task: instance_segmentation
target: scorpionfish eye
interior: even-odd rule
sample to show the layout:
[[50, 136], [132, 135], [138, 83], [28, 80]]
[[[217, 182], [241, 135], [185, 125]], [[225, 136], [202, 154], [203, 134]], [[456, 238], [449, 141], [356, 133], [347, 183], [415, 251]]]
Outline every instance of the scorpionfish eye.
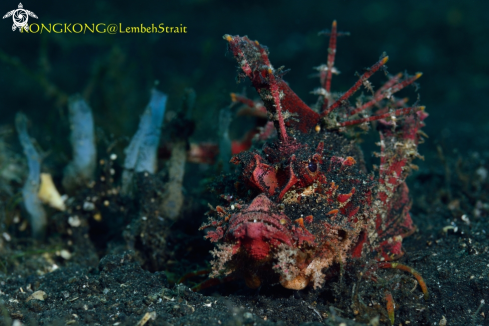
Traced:
[[311, 161], [310, 163], [309, 161], [308, 167], [309, 171], [314, 173], [315, 172], [317, 171], [317, 163], [313, 161]]

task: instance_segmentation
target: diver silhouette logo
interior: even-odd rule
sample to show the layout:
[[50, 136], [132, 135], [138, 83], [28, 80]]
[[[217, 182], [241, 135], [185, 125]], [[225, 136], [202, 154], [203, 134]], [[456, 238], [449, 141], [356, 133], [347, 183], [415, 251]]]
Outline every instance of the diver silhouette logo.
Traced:
[[18, 28], [20, 32], [23, 29], [29, 31], [28, 18], [30, 16], [37, 19], [38, 17], [33, 12], [23, 9], [23, 7], [22, 3], [19, 3], [18, 8], [9, 12], [3, 16], [3, 19], [7, 18], [11, 16], [12, 16], [13, 20], [12, 30], [14, 31]]

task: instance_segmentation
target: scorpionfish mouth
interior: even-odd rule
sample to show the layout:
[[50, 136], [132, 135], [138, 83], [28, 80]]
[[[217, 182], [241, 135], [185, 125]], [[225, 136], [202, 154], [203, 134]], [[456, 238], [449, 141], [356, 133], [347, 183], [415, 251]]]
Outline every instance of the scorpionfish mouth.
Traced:
[[230, 221], [230, 233], [234, 238], [240, 242], [241, 246], [249, 256], [256, 260], [262, 260], [268, 257], [271, 247], [275, 247], [282, 243], [292, 245], [292, 236], [286, 227], [291, 221], [283, 214], [277, 211], [275, 205], [263, 193], [255, 198], [249, 206], [241, 212], [231, 216]]

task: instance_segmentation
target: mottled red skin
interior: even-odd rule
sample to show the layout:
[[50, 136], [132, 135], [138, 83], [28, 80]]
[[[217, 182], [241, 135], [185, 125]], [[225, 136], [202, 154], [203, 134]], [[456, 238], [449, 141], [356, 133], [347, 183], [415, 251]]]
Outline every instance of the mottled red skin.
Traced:
[[[265, 48], [245, 37], [225, 35], [226, 39], [243, 72], [257, 90], [277, 130], [278, 139], [270, 139], [259, 148], [237, 154], [230, 161], [241, 167], [233, 182], [236, 193], [228, 197], [229, 204], [225, 207], [218, 206], [211, 214], [210, 222], [200, 229], [215, 228], [207, 232], [207, 238], [224, 246], [214, 268], [214, 272], [231, 272], [244, 267], [246, 276], [252, 275], [253, 282], [276, 270], [283, 286], [293, 289], [299, 289], [310, 283], [320, 287], [322, 281], [319, 276], [324, 268], [369, 254], [376, 254], [379, 260], [391, 260], [402, 256], [402, 239], [416, 230], [409, 215], [410, 201], [405, 179], [412, 167], [411, 162], [418, 155], [416, 149], [420, 137], [418, 131], [427, 115], [415, 107], [403, 109], [401, 118], [384, 120], [385, 112], [393, 111], [392, 116], [400, 116], [398, 106], [405, 102], [392, 100], [385, 109], [379, 110], [383, 115], [377, 119], [381, 142], [379, 175], [367, 174], [361, 152], [340, 134], [345, 130], [336, 126], [349, 126], [329, 114], [332, 108], [345, 108], [344, 95], [341, 103], [330, 103], [322, 115], [309, 108], [289, 87], [271, 65]], [[387, 82], [369, 103], [380, 105], [385, 97], [382, 92], [390, 87], [404, 88], [418, 77], [399, 82], [399, 75]], [[384, 58], [374, 65], [375, 70], [362, 76], [370, 75], [388, 61]], [[350, 97], [356, 90], [352, 88], [348, 92]]]

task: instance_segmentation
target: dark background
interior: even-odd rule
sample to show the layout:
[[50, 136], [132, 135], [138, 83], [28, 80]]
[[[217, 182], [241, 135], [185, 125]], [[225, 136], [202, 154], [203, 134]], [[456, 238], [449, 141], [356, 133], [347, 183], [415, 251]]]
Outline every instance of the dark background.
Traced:
[[[229, 92], [239, 92], [247, 83], [236, 85], [236, 62], [226, 51], [226, 42], [221, 38], [225, 34], [247, 35], [270, 48], [272, 64], [277, 68], [283, 65], [292, 70], [284, 77], [307, 103], [314, 103], [316, 98], [308, 93], [318, 86], [318, 80], [310, 77], [314, 67], [326, 62], [328, 38], [317, 35], [319, 31], [330, 28], [333, 19], [338, 20], [338, 30], [351, 32], [351, 36], [339, 39], [336, 66], [342, 73], [333, 79], [333, 91], [345, 91], [356, 81], [355, 72], [373, 64], [384, 51], [390, 56], [389, 73], [421, 71], [421, 102], [430, 114], [425, 131], [431, 137], [421, 152], [429, 152], [438, 144], [449, 149], [458, 147], [462, 152], [487, 148], [489, 125], [488, 113], [489, 89], [489, 1], [341, 1], [232, 1], [188, 0], [184, 1], [24, 1], [24, 8], [34, 12], [40, 19], [29, 18], [29, 23], [121, 23], [124, 27], [164, 23], [168, 26], [187, 26], [188, 34], [21, 34], [11, 30], [12, 18], [0, 20], [0, 49], [3, 58], [0, 62], [0, 125], [13, 125], [14, 115], [19, 110], [25, 111], [31, 121], [30, 132], [45, 151], [68, 147], [68, 124], [64, 105], [51, 96], [39, 78], [47, 80], [68, 95], [87, 91], [87, 84], [92, 87], [88, 100], [94, 111], [96, 124], [107, 134], [117, 137], [132, 136], [149, 96], [149, 91], [155, 80], [159, 81], [158, 88], [170, 95], [168, 111], [178, 109], [185, 88], [192, 87], [197, 91], [197, 110], [193, 113], [197, 126], [194, 140], [217, 140], [218, 111], [229, 103]], [[0, 11], [2, 15], [18, 7], [18, 1], [1, 2]], [[413, 103], [417, 97], [412, 91], [406, 91]], [[18, 60], [25, 71], [12, 64], [12, 60]], [[247, 93], [255, 97], [256, 92], [250, 88]]]

